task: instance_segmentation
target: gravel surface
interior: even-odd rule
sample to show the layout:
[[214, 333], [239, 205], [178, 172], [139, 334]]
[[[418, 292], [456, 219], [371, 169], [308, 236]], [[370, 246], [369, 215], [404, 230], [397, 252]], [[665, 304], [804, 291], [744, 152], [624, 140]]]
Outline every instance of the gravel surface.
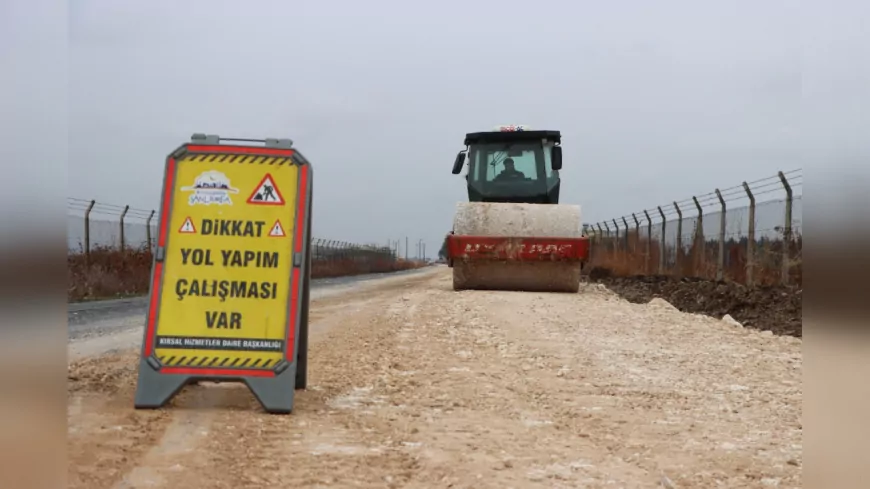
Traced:
[[189, 386], [163, 411], [132, 410], [136, 351], [120, 352], [82, 360], [70, 365], [68, 422], [69, 488], [276, 488], [295, 487], [446, 488], [765, 487], [798, 488], [802, 486], [802, 340], [743, 328], [707, 316], [682, 313], [660, 298], [649, 304], [633, 304], [597, 284], [584, 286], [577, 295], [486, 291], [452, 292], [449, 269], [439, 267], [387, 283], [313, 301], [309, 391], [299, 391], [293, 415], [265, 415], [245, 387], [232, 384]]

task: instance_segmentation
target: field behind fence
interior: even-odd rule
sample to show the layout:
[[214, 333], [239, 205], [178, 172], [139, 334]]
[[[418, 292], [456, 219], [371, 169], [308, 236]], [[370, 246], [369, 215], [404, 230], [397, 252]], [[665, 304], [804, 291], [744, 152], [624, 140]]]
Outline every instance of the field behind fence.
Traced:
[[[74, 301], [144, 294], [148, 291], [152, 258], [157, 232], [158, 215], [153, 211], [73, 198], [68, 198], [68, 300]], [[351, 243], [343, 241], [313, 238], [311, 242], [312, 250], [312, 277], [319, 278], [397, 271], [419, 267], [423, 263], [399, 258], [396, 249], [380, 245]]]
[[584, 226], [585, 234], [591, 238], [590, 266], [617, 276], [660, 275], [730, 281], [752, 286], [761, 285], [802, 285], [802, 171], [798, 169], [696, 196]]

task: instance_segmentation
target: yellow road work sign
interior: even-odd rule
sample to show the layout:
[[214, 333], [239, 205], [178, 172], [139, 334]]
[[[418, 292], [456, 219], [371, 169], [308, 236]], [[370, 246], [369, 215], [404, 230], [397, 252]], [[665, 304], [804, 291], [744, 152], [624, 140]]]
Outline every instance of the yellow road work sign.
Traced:
[[[245, 381], [268, 410], [290, 412], [294, 388], [304, 387], [307, 364], [307, 315], [308, 309], [311, 178], [310, 164], [284, 140], [266, 140], [266, 146], [223, 145], [217, 136], [199, 136], [173, 153], [167, 160], [162, 208], [137, 396], [137, 407], [155, 407], [166, 402], [183, 384], [195, 378], [216, 378]], [[300, 332], [304, 351], [299, 349]]]
[[[242, 156], [239, 163], [226, 164], [203, 155], [189, 155], [179, 161], [173, 193], [173, 211], [169, 225], [170, 235], [166, 252], [155, 347], [158, 359], [166, 366], [187, 366], [269, 368], [282, 359], [287, 328], [287, 307], [293, 258], [292, 239], [300, 167], [274, 157], [265, 158], [263, 163], [247, 163], [255, 156]], [[257, 192], [274, 200], [278, 205], [248, 200], [249, 195]], [[262, 187], [270, 190], [263, 194]]]

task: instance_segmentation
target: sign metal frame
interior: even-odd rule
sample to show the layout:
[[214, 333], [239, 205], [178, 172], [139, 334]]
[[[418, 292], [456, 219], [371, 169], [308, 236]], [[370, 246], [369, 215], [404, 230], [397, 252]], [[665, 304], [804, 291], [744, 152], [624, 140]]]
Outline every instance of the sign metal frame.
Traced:
[[[158, 235], [152, 266], [148, 307], [139, 362], [137, 385], [134, 403], [135, 409], [154, 409], [162, 407], [186, 385], [201, 381], [244, 382], [267, 412], [286, 414], [292, 412], [296, 389], [307, 389], [308, 330], [311, 272], [311, 220], [313, 171], [309, 161], [293, 147], [290, 139], [268, 139], [262, 140], [221, 138], [215, 135], [194, 134], [189, 142], [183, 144], [166, 157], [158, 227]], [[293, 227], [285, 226], [285, 233], [293, 232], [290, 240], [292, 263], [286, 284], [290, 287], [287, 300], [287, 325], [284, 332], [284, 350], [282, 359], [267, 369], [263, 368], [186, 365], [182, 366], [164, 365], [156, 355], [161, 295], [163, 291], [166, 252], [171, 243], [171, 231], [172, 213], [184, 211], [174, 208], [178, 168], [183, 159], [189, 155], [222, 157], [229, 156], [260, 156], [285, 158], [287, 163], [298, 166], [295, 215], [290, 217]]]

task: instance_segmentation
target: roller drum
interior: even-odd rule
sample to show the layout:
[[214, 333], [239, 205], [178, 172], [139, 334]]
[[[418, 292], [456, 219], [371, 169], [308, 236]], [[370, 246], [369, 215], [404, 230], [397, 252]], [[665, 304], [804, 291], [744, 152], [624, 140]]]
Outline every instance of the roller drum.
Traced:
[[[503, 237], [574, 238], [582, 236], [580, 205], [568, 205], [499, 203], [473, 203], [463, 202], [458, 204], [454, 220], [454, 235]], [[470, 289], [511, 290], [553, 292], [578, 292], [582, 263], [575, 261], [518, 261], [496, 260], [470, 260], [459, 258], [453, 262], [453, 285], [455, 290]]]

